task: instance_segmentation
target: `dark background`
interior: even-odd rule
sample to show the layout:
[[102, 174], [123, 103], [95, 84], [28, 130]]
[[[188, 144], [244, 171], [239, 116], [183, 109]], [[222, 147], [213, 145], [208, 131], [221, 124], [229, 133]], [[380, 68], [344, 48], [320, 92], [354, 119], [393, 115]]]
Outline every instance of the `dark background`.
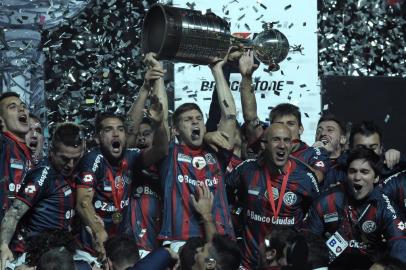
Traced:
[[322, 78], [322, 108], [328, 104], [328, 109], [323, 112], [333, 113], [336, 117], [345, 122], [351, 122], [353, 123], [364, 120], [373, 120], [383, 131], [384, 146], [386, 149], [395, 148], [406, 154], [406, 145], [405, 141], [406, 133], [406, 79], [390, 77], [361, 77], [339, 76], [326, 76]]

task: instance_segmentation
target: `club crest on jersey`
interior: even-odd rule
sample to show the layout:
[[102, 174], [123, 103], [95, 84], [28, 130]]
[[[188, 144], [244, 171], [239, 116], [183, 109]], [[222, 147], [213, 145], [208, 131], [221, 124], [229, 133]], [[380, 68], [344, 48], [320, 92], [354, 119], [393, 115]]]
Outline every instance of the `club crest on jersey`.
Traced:
[[138, 194], [142, 194], [144, 190], [142, 186], [138, 186], [140, 187], [137, 187], [136, 192]]
[[374, 221], [369, 220], [365, 221], [362, 225], [362, 230], [366, 233], [371, 233], [375, 231], [377, 227], [376, 228], [376, 223]]
[[182, 153], [178, 153], [177, 160], [180, 162], [191, 163], [192, 161], [192, 157], [184, 154]]
[[198, 156], [199, 157], [194, 157], [192, 161], [193, 167], [200, 170], [201, 169], [203, 169], [206, 165], [206, 159], [205, 161], [204, 157]]
[[403, 221], [399, 221], [398, 224], [398, 229], [404, 231], [406, 229], [406, 225]]
[[296, 203], [297, 199], [297, 195], [294, 193], [289, 191], [289, 192], [286, 193], [283, 197], [283, 201], [287, 206], [291, 206]]
[[[272, 191], [274, 199], [275, 200], [277, 200], [279, 197], [279, 190], [277, 189], [278, 188], [272, 187]], [[265, 190], [265, 194], [264, 194], [267, 199], [269, 200], [270, 198], [267, 190], [266, 192]]]

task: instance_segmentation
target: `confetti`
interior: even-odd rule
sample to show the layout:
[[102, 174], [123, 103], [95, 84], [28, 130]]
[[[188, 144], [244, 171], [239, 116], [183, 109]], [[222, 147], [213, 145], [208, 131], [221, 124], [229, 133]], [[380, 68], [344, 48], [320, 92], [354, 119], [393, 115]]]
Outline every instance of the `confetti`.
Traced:
[[319, 29], [318, 33], [319, 41], [319, 74], [330, 75], [353, 76], [393, 76], [406, 77], [406, 66], [403, 61], [406, 57], [406, 31], [404, 30], [406, 26], [405, 13], [392, 6], [388, 5], [386, 1], [379, 2], [375, 1], [369, 1], [350, 0], [346, 1], [341, 1], [338, 6], [338, 1], [320, 1], [318, 21]]

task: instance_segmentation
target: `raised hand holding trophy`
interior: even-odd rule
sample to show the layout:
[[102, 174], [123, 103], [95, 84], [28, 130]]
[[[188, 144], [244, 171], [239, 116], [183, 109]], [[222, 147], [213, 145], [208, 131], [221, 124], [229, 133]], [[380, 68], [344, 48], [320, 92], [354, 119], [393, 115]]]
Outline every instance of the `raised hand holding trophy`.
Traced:
[[146, 15], [143, 26], [142, 41], [142, 48], [144, 53], [151, 52], [155, 52], [160, 60], [169, 60], [197, 64], [211, 64], [215, 59], [222, 58], [226, 55], [230, 46], [237, 45], [243, 45], [253, 49], [255, 57], [261, 62], [268, 66], [271, 71], [279, 70], [278, 64], [285, 59], [289, 51], [289, 43], [285, 35], [279, 31], [272, 28], [272, 23], [268, 23], [263, 25], [264, 30], [257, 35], [253, 40], [235, 37], [230, 34], [230, 28], [228, 22], [213, 13], [203, 14], [199, 11], [157, 4], [151, 7]]

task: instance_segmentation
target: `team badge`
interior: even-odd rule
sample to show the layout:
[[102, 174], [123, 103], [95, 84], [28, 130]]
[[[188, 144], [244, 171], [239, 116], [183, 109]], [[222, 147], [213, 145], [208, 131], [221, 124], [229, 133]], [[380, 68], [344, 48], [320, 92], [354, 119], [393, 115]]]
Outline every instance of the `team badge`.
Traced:
[[371, 233], [375, 231], [376, 229], [376, 223], [374, 221], [368, 220], [366, 221], [362, 224], [362, 230], [366, 233]]
[[291, 192], [287, 192], [283, 197], [283, 203], [284, 201], [285, 205], [290, 206], [296, 203], [297, 199], [297, 195], [295, 193]]
[[200, 157], [194, 157], [192, 161], [193, 167], [200, 170], [201, 169], [203, 169], [206, 165], [206, 159], [205, 161], [204, 157], [198, 156]]
[[143, 188], [144, 187], [141, 186], [137, 187], [136, 192], [138, 194], [142, 194], [143, 192]]

